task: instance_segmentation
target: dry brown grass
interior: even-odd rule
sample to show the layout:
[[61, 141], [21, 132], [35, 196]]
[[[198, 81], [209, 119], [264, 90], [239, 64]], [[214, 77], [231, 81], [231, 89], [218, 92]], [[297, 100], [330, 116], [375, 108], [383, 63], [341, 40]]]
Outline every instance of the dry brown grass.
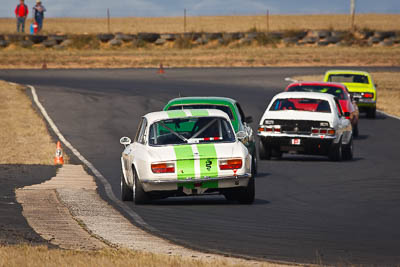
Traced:
[[[374, 72], [371, 73], [376, 84], [378, 84], [378, 98], [377, 107], [378, 109], [397, 116], [400, 116], [400, 107], [398, 104], [400, 101], [400, 90], [399, 86], [400, 80], [400, 72]], [[310, 76], [301, 76], [293, 77], [296, 79], [306, 81], [323, 81], [323, 75], [312, 75]]]
[[400, 73], [398, 72], [392, 73], [394, 72], [383, 72], [381, 73], [372, 73], [374, 80], [378, 86], [378, 100], [377, 105], [378, 109], [386, 112], [400, 117], [400, 105], [397, 103], [400, 103], [400, 89], [399, 85], [400, 81]]
[[[256, 15], [252, 16], [189, 16], [187, 19], [187, 31], [206, 32], [224, 32], [247, 31], [254, 27], [261, 31], [267, 31], [267, 21], [265, 15]], [[274, 31], [308, 29], [319, 29], [348, 30], [350, 25], [350, 19], [348, 15], [333, 14], [331, 15], [270, 15], [270, 30]], [[111, 28], [112, 32], [123, 32], [127, 33], [146, 32], [157, 32], [161, 33], [174, 32], [183, 32], [183, 17], [169, 17], [149, 18], [132, 17], [128, 18], [111, 18]], [[44, 22], [44, 31], [51, 33], [98, 33], [107, 31], [107, 22], [105, 18], [46, 18]], [[356, 25], [358, 29], [366, 28], [378, 30], [400, 30], [400, 14], [360, 14], [356, 16]], [[16, 24], [15, 19], [3, 19], [0, 19], [0, 28], [2, 33], [11, 33], [15, 32]], [[27, 26], [31, 23], [30, 19], [27, 23]]]
[[88, 50], [65, 50], [61, 51], [50, 49], [45, 50], [40, 48], [26, 49], [19, 49], [9, 48], [0, 50], [0, 68], [8, 69], [29, 68], [41, 68], [45, 59], [49, 68], [137, 68], [158, 67], [161, 62], [167, 67], [235, 67], [250, 66], [254, 67], [273, 66], [348, 66], [352, 65], [395, 66], [400, 65], [400, 47], [367, 47], [363, 48], [355, 47], [285, 47], [277, 48], [258, 46], [231, 47], [202, 47], [191, 49], [161, 48], [157, 47], [147, 48], [131, 48]]
[[55, 144], [51, 139], [45, 124], [41, 117], [33, 110], [30, 99], [26, 95], [24, 87], [10, 84], [6, 82], [0, 81], [0, 148], [0, 164], [39, 164], [50, 165], [54, 164]]
[[[174, 256], [160, 255], [140, 252], [124, 249], [120, 250], [112, 249], [107, 249], [89, 252], [85, 251], [76, 251], [55, 249], [51, 249], [41, 246], [35, 247], [24, 245], [19, 246], [0, 246], [0, 266], [14, 267], [27, 266], [39, 266], [44, 267], [57, 266], [61, 267], [66, 266], [94, 266], [98, 267], [103, 266], [125, 266], [140, 267], [145, 266], [154, 267], [158, 266], [163, 267], [218, 267], [249, 266], [255, 266], [251, 264], [242, 263], [238, 264], [232, 263], [226, 260], [210, 261], [204, 261], [193, 259]], [[256, 265], [261, 267], [283, 266], [276, 264], [267, 263]]]

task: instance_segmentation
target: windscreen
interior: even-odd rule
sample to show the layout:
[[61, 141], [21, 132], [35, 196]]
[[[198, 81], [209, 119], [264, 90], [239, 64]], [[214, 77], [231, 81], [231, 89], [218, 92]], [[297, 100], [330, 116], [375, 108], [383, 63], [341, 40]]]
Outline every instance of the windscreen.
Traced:
[[283, 99], [276, 99], [272, 105], [269, 110], [272, 111], [294, 110], [298, 111], [317, 112], [330, 113], [331, 109], [328, 101], [319, 99], [301, 98], [285, 98]]
[[230, 124], [226, 119], [219, 117], [191, 117], [189, 118], [177, 118], [164, 120], [153, 123], [150, 127], [149, 136], [149, 144], [153, 146], [162, 145], [169, 145], [191, 143], [196, 143], [235, 142], [235, 134]]
[[298, 86], [293, 86], [288, 88], [289, 93], [290, 92], [312, 92], [327, 93], [333, 95], [339, 99], [342, 100], [348, 100], [348, 96], [347, 95], [343, 90], [343, 89], [339, 87], [329, 86], [308, 85], [300, 85]]
[[331, 74], [330, 76], [329, 74], [328, 80], [329, 82], [348, 83], [358, 83], [367, 84], [369, 83], [368, 78], [368, 77], [364, 75], [350, 74]]
[[224, 112], [228, 115], [231, 120], [234, 120], [234, 118], [231, 110], [229, 106], [222, 105], [206, 104], [190, 104], [188, 105], [175, 105], [168, 108], [168, 110], [172, 110], [191, 109], [216, 109], [220, 110]]

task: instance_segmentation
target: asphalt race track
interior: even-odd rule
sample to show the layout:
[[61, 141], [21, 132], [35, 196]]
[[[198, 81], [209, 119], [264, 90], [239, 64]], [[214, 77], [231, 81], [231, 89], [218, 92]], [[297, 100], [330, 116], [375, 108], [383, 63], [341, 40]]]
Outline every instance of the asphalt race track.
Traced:
[[[258, 258], [306, 263], [343, 264], [368, 264], [391, 265], [400, 264], [400, 121], [378, 113], [377, 119], [371, 121], [362, 116], [359, 127], [361, 136], [355, 140], [355, 159], [350, 162], [331, 162], [323, 157], [285, 155], [280, 161], [260, 161], [259, 166], [259, 175], [256, 179], [256, 200], [254, 205], [241, 205], [228, 202], [221, 196], [165, 199], [149, 205], [139, 206], [128, 203], [147, 223], [172, 240], [198, 249]], [[63, 134], [110, 182], [116, 196], [120, 195], [120, 154], [123, 148], [119, 143], [120, 137], [125, 135], [133, 137], [140, 117], [147, 112], [160, 110], [169, 99], [179, 96], [228, 96], [239, 100], [246, 114], [254, 117], [253, 129], [255, 129], [262, 114], [273, 95], [282, 90], [288, 84], [282, 79], [293, 75], [323, 73], [327, 68], [240, 68], [236, 69], [167, 69], [164, 75], [157, 74], [155, 69], [93, 70], [0, 70], [0, 79], [36, 86], [40, 100]], [[400, 68], [361, 68], [369, 71], [386, 70], [400, 70]]]

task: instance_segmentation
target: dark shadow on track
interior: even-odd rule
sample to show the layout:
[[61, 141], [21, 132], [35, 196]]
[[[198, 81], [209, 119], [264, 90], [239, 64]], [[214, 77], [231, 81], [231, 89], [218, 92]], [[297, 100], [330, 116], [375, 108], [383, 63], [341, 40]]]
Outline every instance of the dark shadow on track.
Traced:
[[289, 155], [283, 155], [282, 158], [277, 159], [279, 158], [268, 160], [263, 160], [263, 162], [317, 162], [315, 163], [321, 162], [325, 162], [338, 163], [353, 162], [363, 160], [365, 159], [360, 157], [355, 157], [351, 160], [345, 161], [343, 160], [339, 162], [332, 161], [328, 158], [323, 156], [318, 156], [300, 155], [302, 154], [297, 155], [293, 155], [287, 154]]
[[[245, 206], [247, 205], [239, 204], [234, 201], [230, 201], [226, 200], [223, 196], [216, 195], [212, 196], [204, 196], [182, 197], [173, 197], [165, 199], [159, 200], [154, 200], [147, 205], [168, 206], [197, 206], [201, 205], [205, 206], [212, 205], [238, 206]], [[265, 205], [270, 203], [269, 201], [262, 199], [255, 199], [255, 202], [251, 205]]]
[[388, 117], [385, 115], [377, 112], [375, 118], [369, 118], [366, 116], [367, 115], [362, 113], [359, 115], [359, 119], [363, 120], [361, 121], [367, 120], [365, 121], [382, 120], [386, 120]]
[[258, 172], [255, 178], [258, 179], [262, 179], [269, 178], [267, 177], [271, 175], [270, 173]]
[[361, 134], [357, 137], [354, 137], [354, 140], [365, 140], [369, 138], [369, 135], [365, 134]]
[[2, 164], [0, 164], [0, 179], [1, 183], [0, 192], [0, 245], [16, 245], [20, 244], [43, 245], [53, 248], [54, 246], [44, 239], [32, 229], [25, 218], [22, 213], [22, 207], [16, 200], [15, 190], [22, 187], [41, 183], [56, 175], [56, 167], [52, 166], [42, 165]]

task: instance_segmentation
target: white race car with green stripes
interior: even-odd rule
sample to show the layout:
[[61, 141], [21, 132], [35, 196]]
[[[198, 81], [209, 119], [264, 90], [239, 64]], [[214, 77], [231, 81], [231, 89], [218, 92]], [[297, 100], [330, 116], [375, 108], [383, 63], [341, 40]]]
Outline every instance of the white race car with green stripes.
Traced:
[[175, 196], [201, 195], [208, 194], [222, 194], [229, 200], [249, 204], [254, 201], [255, 187], [254, 177], [251, 176], [251, 156], [243, 143], [237, 140], [247, 135], [240, 132], [235, 134], [228, 115], [220, 110], [213, 109], [178, 110], [155, 112], [147, 114], [143, 117], [133, 142], [127, 137], [122, 137], [120, 141], [125, 147], [121, 159], [122, 166], [121, 185], [121, 197], [123, 201], [133, 201], [138, 204], [146, 203], [153, 199]]

